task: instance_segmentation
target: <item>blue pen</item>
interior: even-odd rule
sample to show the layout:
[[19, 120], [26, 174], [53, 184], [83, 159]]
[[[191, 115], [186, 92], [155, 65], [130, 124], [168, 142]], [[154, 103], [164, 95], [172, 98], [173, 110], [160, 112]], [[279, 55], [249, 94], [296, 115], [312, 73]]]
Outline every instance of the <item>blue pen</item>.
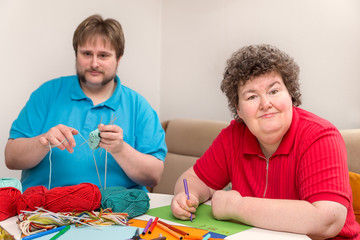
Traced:
[[27, 236], [21, 239], [24, 240], [28, 240], [38, 238], [43, 236], [46, 235], [56, 232], [57, 232], [65, 228], [67, 226], [63, 226], [59, 227], [52, 229], [42, 232], [37, 233]]
[[[183, 179], [184, 186], [186, 195], [187, 195], [187, 199], [189, 200], [189, 192], [188, 188], [187, 181], [186, 179]], [[192, 212], [190, 217], [191, 223], [193, 219], [192, 218]]]

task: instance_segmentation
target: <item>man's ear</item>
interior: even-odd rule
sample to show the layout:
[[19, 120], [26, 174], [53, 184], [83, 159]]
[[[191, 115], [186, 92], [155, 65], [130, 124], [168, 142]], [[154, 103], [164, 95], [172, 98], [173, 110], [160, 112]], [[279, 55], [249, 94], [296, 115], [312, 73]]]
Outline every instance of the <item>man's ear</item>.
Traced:
[[117, 60], [117, 64], [116, 68], [118, 68], [120, 61], [122, 57], [121, 55]]

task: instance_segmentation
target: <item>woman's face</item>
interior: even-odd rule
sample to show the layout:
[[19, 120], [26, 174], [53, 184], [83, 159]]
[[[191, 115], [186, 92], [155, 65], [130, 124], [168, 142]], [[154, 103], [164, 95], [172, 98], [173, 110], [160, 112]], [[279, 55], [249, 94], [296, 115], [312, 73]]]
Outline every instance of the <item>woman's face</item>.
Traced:
[[240, 86], [238, 90], [239, 98], [237, 112], [239, 116], [244, 122], [252, 133], [256, 136], [262, 146], [267, 145], [279, 145], [282, 138], [290, 127], [292, 120], [292, 102], [291, 97], [284, 83], [280, 74], [276, 72], [272, 72], [253, 78], [247, 81], [244, 86]]

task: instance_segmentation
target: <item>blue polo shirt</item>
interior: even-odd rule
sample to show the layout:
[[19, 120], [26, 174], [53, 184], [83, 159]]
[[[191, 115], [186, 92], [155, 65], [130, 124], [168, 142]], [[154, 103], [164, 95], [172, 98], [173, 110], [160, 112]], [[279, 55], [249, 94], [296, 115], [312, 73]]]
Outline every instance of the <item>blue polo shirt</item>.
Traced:
[[[84, 182], [89, 182], [100, 186], [98, 177], [94, 162], [95, 157], [103, 187], [105, 180], [105, 150], [100, 148], [93, 151], [80, 135], [81, 134], [87, 140], [91, 131], [95, 130], [100, 123], [108, 124], [116, 117], [114, 123], [123, 129], [124, 141], [140, 152], [152, 155], [163, 162], [167, 152], [165, 141], [165, 135], [157, 114], [146, 100], [141, 95], [121, 84], [120, 79], [116, 75], [117, 86], [111, 98], [104, 102], [94, 106], [92, 100], [85, 95], [80, 86], [77, 75], [57, 78], [47, 82], [33, 92], [29, 99], [10, 129], [10, 138], [31, 138], [44, 133], [56, 125], [62, 124], [76, 129], [81, 133], [75, 136], [76, 146], [72, 155], [67, 150], [62, 151], [57, 148], [53, 148], [51, 158], [52, 165], [51, 180], [51, 187], [75, 185]], [[25, 191], [28, 187], [42, 185], [48, 188], [50, 167], [49, 160], [49, 153], [39, 164], [33, 168], [22, 171], [21, 183]], [[107, 167], [106, 186], [123, 186], [127, 188], [145, 188], [134, 183], [125, 173], [112, 156], [108, 152], [107, 157]]]

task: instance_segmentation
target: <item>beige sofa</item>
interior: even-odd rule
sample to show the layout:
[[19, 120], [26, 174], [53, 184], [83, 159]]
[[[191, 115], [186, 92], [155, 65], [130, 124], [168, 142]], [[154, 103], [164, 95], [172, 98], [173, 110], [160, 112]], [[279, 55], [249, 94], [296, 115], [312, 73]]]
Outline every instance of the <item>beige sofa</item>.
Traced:
[[[152, 192], [173, 194], [174, 185], [179, 176], [187, 169], [192, 166], [195, 162], [206, 150], [211, 144], [214, 139], [220, 132], [224, 128], [228, 126], [229, 122], [193, 119], [175, 119], [173, 120], [161, 122], [166, 133], [166, 141], [168, 149], [168, 154], [165, 161], [165, 169], [160, 183], [155, 187], [149, 190]], [[342, 130], [341, 133], [345, 141], [348, 155], [348, 162], [349, 170], [360, 174], [360, 129], [353, 129], [351, 130]]]

